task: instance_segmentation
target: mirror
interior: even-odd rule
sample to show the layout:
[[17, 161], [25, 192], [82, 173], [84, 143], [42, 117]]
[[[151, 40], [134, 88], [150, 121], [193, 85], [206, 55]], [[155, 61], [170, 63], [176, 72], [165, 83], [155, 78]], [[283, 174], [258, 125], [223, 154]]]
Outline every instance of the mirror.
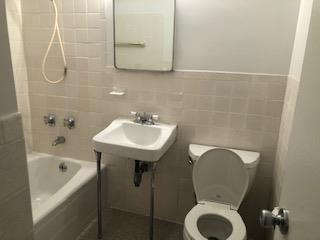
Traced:
[[149, 70], [160, 71], [171, 71], [173, 67], [173, 52], [174, 30], [175, 0], [114, 0], [114, 57], [115, 67], [121, 69]]

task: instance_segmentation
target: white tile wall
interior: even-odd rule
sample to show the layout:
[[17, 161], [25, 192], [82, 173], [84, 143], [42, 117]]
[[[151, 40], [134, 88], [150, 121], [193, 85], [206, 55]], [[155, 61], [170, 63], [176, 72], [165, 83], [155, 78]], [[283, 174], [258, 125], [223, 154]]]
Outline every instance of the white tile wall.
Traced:
[[15, 85], [18, 107], [18, 109], [21, 113], [23, 117], [23, 130], [26, 144], [26, 148], [28, 152], [32, 150], [32, 140], [30, 112], [29, 100], [28, 87], [28, 79], [24, 47], [22, 27], [22, 19], [21, 0], [6, 0], [6, 7], [8, 27], [11, 55], [13, 70]]
[[298, 95], [299, 87], [300, 82], [292, 77], [288, 77], [288, 81], [284, 103], [283, 113], [282, 114], [278, 145], [276, 157], [274, 170], [273, 191], [273, 197], [272, 201], [274, 206], [277, 206], [279, 200], [282, 187], [284, 172], [284, 162], [285, 162], [288, 149], [289, 140], [290, 138], [293, 118], [295, 110], [297, 95]]
[[[25, 146], [22, 130], [21, 118], [21, 114], [10, 114], [12, 115], [0, 117], [0, 135], [1, 139], [0, 148], [0, 180], [1, 184], [0, 199], [0, 239], [10, 239], [15, 240], [22, 239], [31, 240], [33, 227], [32, 222], [32, 218], [28, 179]], [[16, 230], [18, 225], [19, 231]]]

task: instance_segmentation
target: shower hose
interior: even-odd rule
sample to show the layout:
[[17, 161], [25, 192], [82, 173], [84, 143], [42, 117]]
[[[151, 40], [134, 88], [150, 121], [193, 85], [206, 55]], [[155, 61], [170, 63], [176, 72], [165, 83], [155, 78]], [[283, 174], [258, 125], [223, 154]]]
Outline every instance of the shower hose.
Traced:
[[[67, 66], [65, 54], [63, 47], [62, 39], [61, 38], [59, 25], [58, 20], [58, 13], [57, 6], [55, 2], [55, 0], [51, 0], [54, 8], [54, 13], [55, 17], [54, 28], [49, 44], [42, 62], [42, 74], [45, 80], [50, 83], [55, 84], [62, 82], [65, 78], [67, 74]], [[62, 56], [64, 67], [63, 75], [58, 79], [56, 80], [50, 80], [46, 74], [45, 69], [46, 62], [56, 34], [57, 34], [58, 39]]]

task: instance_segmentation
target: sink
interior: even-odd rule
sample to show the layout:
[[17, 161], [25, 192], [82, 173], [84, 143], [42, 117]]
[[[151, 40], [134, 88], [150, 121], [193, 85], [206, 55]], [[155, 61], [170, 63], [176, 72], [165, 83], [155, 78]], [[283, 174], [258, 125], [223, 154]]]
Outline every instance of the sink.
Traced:
[[105, 129], [96, 135], [93, 139], [93, 146], [96, 151], [115, 155], [148, 162], [153, 162], [158, 161], [174, 142], [176, 138], [177, 130], [177, 125], [171, 124], [156, 123], [155, 125], [147, 125], [136, 123], [128, 119], [116, 119]]

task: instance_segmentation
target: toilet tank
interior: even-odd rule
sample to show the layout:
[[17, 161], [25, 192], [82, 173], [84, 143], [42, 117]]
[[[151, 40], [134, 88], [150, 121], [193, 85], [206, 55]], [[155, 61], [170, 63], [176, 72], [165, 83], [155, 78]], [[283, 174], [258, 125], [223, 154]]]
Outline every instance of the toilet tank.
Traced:
[[257, 167], [260, 161], [260, 153], [251, 151], [242, 150], [226, 148], [213, 146], [200, 145], [194, 144], [190, 144], [189, 147], [189, 157], [191, 161], [193, 163], [197, 161], [200, 157], [203, 154], [209, 150], [213, 149], [218, 148], [226, 149], [232, 151], [238, 155], [242, 160], [244, 164], [247, 169], [249, 176], [249, 185], [247, 191], [247, 193], [250, 189], [253, 183], [254, 178], [255, 178]]

